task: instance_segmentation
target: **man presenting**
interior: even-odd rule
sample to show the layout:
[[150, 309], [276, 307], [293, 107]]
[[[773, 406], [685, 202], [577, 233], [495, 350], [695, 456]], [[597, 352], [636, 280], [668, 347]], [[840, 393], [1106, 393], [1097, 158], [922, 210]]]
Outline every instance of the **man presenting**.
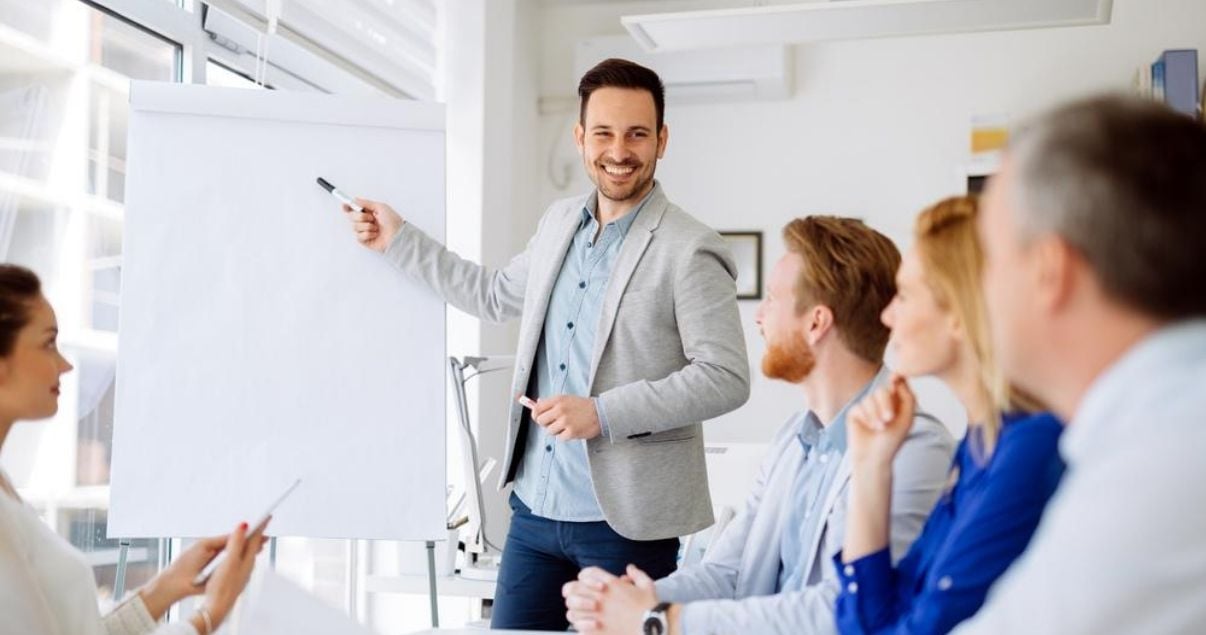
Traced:
[[631, 562], [659, 577], [674, 570], [679, 538], [712, 524], [700, 423], [742, 406], [749, 394], [748, 362], [735, 299], [735, 265], [720, 236], [669, 202], [653, 174], [668, 141], [662, 83], [653, 70], [613, 58], [586, 72], [579, 85], [580, 117], [574, 136], [595, 191], [551, 204], [524, 251], [497, 271], [460, 259], [382, 203], [362, 200], [363, 214], [344, 208], [359, 241], [458, 308], [492, 322], [522, 317], [512, 392], [537, 399], [531, 413], [512, 402], [502, 485], [515, 482], [511, 503], [514, 512], [497, 585], [492, 624], [494, 628], [564, 630], [567, 624], [559, 591], [582, 567], [595, 566], [618, 574]]

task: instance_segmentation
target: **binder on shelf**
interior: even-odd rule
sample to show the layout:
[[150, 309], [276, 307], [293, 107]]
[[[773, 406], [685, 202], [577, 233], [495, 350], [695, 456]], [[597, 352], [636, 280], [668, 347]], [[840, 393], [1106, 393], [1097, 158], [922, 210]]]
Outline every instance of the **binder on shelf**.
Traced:
[[1151, 81], [1153, 98], [1158, 101], [1165, 102], [1166, 95], [1165, 92], [1165, 68], [1163, 60], [1159, 60], [1151, 64]]
[[1156, 97], [1175, 110], [1192, 117], [1199, 116], [1199, 81], [1197, 53], [1196, 49], [1165, 50], [1153, 65], [1153, 86]]

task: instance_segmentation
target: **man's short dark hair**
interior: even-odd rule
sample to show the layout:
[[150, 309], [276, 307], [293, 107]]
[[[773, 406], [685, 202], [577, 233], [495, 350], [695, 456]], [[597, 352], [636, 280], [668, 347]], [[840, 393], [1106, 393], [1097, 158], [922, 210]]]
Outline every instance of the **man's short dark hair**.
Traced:
[[653, 70], [624, 59], [612, 58], [601, 62], [584, 74], [579, 83], [578, 92], [580, 99], [580, 123], [585, 127], [585, 116], [588, 102], [591, 95], [597, 89], [609, 87], [645, 90], [651, 94], [655, 104], [657, 132], [661, 131], [664, 120], [664, 87], [659, 76]]
[[1169, 320], [1206, 316], [1206, 293], [1201, 292], [1206, 275], [1206, 130], [1201, 123], [1150, 100], [1124, 96], [1105, 96], [1081, 100], [1056, 109], [1026, 124], [1009, 143], [1016, 169], [1015, 193], [1020, 204], [1018, 223], [1024, 239], [1043, 233], [1054, 233], [1066, 241], [1086, 258], [1106, 292], [1116, 300], [1146, 314]]

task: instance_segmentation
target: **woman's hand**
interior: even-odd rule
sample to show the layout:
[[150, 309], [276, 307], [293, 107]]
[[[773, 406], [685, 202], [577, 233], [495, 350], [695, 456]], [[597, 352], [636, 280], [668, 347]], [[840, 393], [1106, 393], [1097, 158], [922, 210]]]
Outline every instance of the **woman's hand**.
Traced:
[[217, 628], [225, 619], [246, 586], [258, 555], [266, 540], [263, 532], [247, 537], [247, 524], [243, 523], [230, 534], [225, 546], [226, 558], [214, 571], [204, 589], [204, 609], [208, 611], [213, 627]]
[[[231, 534], [198, 540], [141, 590], [139, 594], [152, 618], [159, 621], [173, 603], [190, 596], [205, 593], [204, 608], [208, 613], [211, 623], [207, 623], [198, 613], [190, 619], [199, 633], [208, 634], [210, 625], [216, 629], [227, 616], [246, 585], [258, 554], [266, 539], [262, 532], [248, 539], [247, 534], [247, 523], [242, 523]], [[218, 566], [204, 586], [195, 586], [193, 581], [207, 564], [222, 551], [229, 551], [224, 561]]]
[[843, 559], [848, 563], [887, 547], [889, 543], [893, 460], [911, 429], [917, 401], [903, 377], [893, 374], [887, 386], [878, 389], [852, 408], [847, 417], [847, 452], [851, 459], [852, 469], [849, 493]]
[[916, 409], [916, 399], [903, 376], [893, 374], [887, 385], [876, 390], [853, 407], [847, 417], [848, 450], [854, 466], [868, 466], [889, 467], [911, 429]]
[[218, 536], [199, 540], [189, 547], [174, 561], [138, 592], [152, 618], [158, 621], [167, 611], [170, 606], [180, 600], [204, 592], [204, 586], [195, 586], [192, 582], [204, 567], [226, 547], [228, 536]]

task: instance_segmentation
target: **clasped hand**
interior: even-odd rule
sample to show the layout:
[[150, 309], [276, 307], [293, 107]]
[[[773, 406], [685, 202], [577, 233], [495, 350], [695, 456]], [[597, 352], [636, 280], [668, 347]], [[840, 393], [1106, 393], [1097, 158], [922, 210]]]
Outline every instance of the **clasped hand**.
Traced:
[[566, 599], [567, 619], [578, 632], [599, 635], [630, 635], [641, 632], [645, 612], [655, 607], [658, 602], [653, 580], [644, 572], [633, 565], [629, 565], [625, 576], [617, 576], [597, 567], [589, 567], [581, 571], [577, 580], [564, 585], [562, 593]]

